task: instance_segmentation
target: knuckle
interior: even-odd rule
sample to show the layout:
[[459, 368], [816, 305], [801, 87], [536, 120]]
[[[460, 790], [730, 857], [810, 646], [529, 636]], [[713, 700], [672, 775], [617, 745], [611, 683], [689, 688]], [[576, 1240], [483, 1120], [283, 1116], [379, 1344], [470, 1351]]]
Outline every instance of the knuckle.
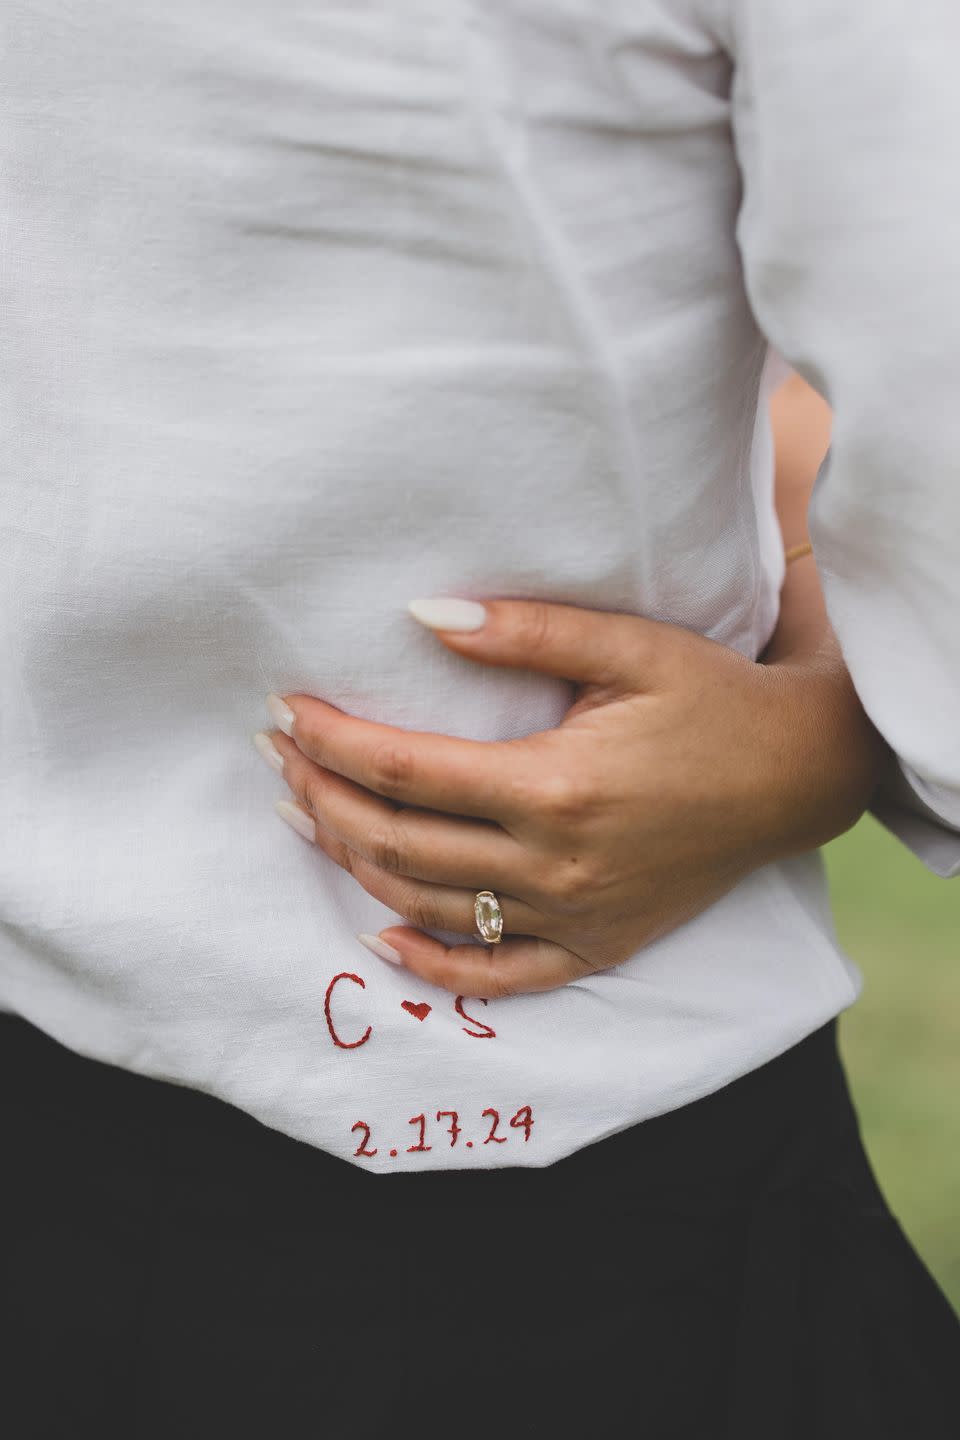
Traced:
[[316, 726], [308, 714], [301, 714], [297, 716], [293, 729], [295, 733], [290, 737], [302, 755], [319, 764], [323, 765], [323, 745], [322, 738]]
[[368, 888], [373, 878], [369, 867], [360, 854], [352, 849], [346, 843], [341, 842], [339, 848], [339, 855], [342, 868], [360, 883], [364, 888]]
[[418, 929], [444, 928], [444, 918], [440, 912], [440, 908], [428, 892], [410, 888], [403, 896], [404, 907], [402, 913]]
[[552, 633], [552, 617], [548, 605], [540, 601], [532, 600], [525, 603], [514, 622], [516, 636], [524, 652], [534, 654], [549, 643]]
[[415, 769], [414, 757], [411, 750], [393, 741], [379, 743], [372, 753], [370, 760], [371, 774], [375, 789], [386, 795], [402, 795], [407, 793], [414, 779]]
[[510, 998], [518, 992], [516, 979], [506, 977], [502, 972], [492, 969], [489, 980], [484, 983], [484, 996], [491, 1000]]
[[366, 844], [368, 853], [373, 863], [380, 869], [390, 873], [401, 873], [403, 868], [403, 860], [399, 838], [395, 830], [388, 826], [373, 828], [368, 832]]
[[308, 808], [314, 816], [319, 818], [322, 812], [322, 785], [318, 778], [309, 773], [298, 788], [292, 787], [300, 802]]
[[554, 772], [540, 778], [536, 788], [537, 808], [554, 825], [573, 825], [583, 819], [587, 812], [589, 799], [588, 790], [581, 777], [570, 772]]
[[344, 843], [337, 841], [329, 841], [326, 847], [333, 860], [347, 873], [357, 880], [363, 887], [367, 888], [361, 868], [361, 858]]

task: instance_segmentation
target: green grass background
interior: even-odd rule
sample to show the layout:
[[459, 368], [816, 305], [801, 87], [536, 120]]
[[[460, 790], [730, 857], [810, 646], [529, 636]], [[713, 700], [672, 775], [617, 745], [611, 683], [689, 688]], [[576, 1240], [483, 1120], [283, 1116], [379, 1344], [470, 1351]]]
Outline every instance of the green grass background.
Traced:
[[840, 1043], [868, 1154], [891, 1208], [958, 1311], [960, 1307], [960, 876], [949, 881], [936, 876], [869, 815], [852, 830], [824, 848], [840, 942], [863, 971], [865, 986], [859, 1001], [840, 1018]]

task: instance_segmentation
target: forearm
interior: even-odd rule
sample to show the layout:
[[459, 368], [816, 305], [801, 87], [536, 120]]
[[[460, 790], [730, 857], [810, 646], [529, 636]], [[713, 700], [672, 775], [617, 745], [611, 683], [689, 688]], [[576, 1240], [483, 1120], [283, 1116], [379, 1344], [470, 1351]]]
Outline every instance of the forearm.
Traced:
[[[855, 822], [867, 805], [891, 752], [864, 712], [828, 617], [815, 559], [809, 552], [788, 562], [781, 592], [781, 609], [776, 629], [760, 660], [778, 677], [785, 713], [792, 715], [782, 754], [781, 776], [794, 790], [785, 812], [799, 812], [805, 796], [819, 796], [808, 837], [810, 845], [822, 843]], [[786, 550], [807, 540], [807, 511], [816, 476], [829, 445], [831, 417], [827, 403], [799, 377], [794, 376], [778, 389], [771, 404], [776, 460], [776, 508]]]
[[[827, 403], [798, 376], [792, 376], [775, 392], [770, 405], [776, 454], [776, 509], [786, 549], [807, 539], [807, 512], [816, 474], [829, 446], [831, 417]], [[830, 627], [814, 556], [807, 554], [788, 563], [780, 597], [781, 608], [777, 627], [761, 659], [767, 664], [785, 662], [824, 652], [839, 661], [839, 651]]]

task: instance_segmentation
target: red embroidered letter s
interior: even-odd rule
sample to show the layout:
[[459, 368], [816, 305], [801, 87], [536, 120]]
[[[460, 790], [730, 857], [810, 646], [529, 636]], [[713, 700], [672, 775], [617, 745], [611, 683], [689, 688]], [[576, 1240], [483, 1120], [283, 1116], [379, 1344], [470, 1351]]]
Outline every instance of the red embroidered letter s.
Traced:
[[[465, 1026], [461, 1027], [465, 1033], [472, 1038], [495, 1038], [496, 1032], [493, 1028], [484, 1022], [475, 1019], [467, 1014], [463, 1007], [464, 995], [456, 996], [455, 1007], [458, 1014], [472, 1025], [477, 1026], [478, 1030], [470, 1030]], [[489, 1002], [485, 999], [480, 1000], [485, 1005]]]

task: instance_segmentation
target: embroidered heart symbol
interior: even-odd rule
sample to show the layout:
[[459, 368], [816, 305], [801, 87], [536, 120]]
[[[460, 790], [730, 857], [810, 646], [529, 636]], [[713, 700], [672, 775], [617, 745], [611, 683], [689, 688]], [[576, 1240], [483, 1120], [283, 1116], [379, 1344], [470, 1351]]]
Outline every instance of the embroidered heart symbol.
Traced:
[[422, 1022], [431, 1011], [432, 1006], [426, 1002], [416, 1003], [405, 1000], [401, 1003], [401, 1007], [410, 1014]]

